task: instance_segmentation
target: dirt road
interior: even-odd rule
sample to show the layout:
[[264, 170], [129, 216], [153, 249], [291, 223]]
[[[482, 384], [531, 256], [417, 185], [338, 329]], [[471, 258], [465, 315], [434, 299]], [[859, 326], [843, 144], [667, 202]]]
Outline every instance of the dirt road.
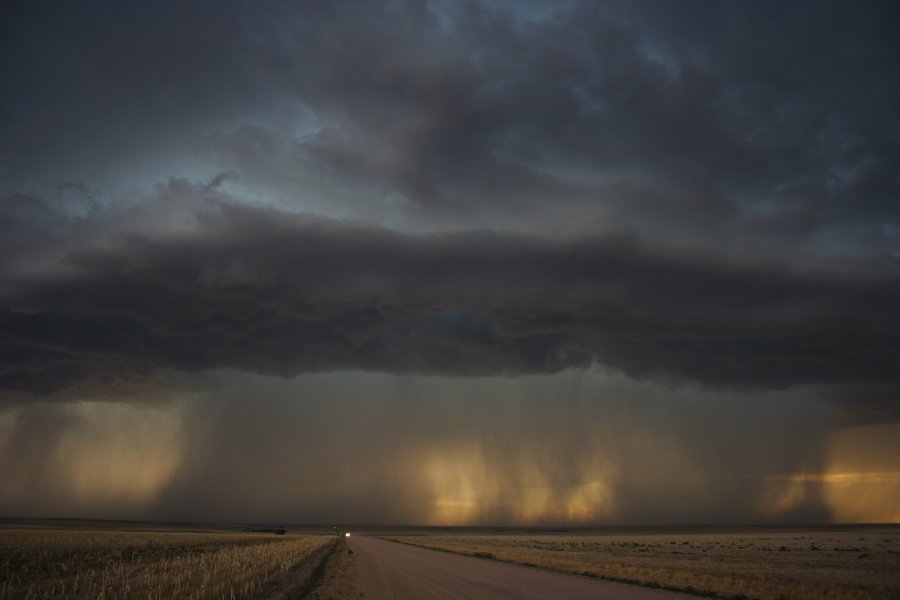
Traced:
[[656, 600], [689, 600], [692, 596], [563, 574], [487, 560], [441, 552], [360, 536], [348, 539], [348, 546], [353, 552], [352, 567], [346, 575], [352, 579], [352, 597], [370, 600], [490, 600], [529, 599]]

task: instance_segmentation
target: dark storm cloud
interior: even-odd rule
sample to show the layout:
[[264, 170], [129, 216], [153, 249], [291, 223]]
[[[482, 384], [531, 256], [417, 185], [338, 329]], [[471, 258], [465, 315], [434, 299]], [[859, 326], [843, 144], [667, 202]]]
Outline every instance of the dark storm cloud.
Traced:
[[[805, 383], [847, 383], [896, 384], [900, 370], [899, 280], [894, 262], [823, 266], [802, 268], [774, 259], [728, 259], [652, 246], [629, 236], [583, 237], [563, 241], [486, 231], [418, 235], [243, 206], [208, 198], [199, 201], [191, 227], [163, 233], [136, 229], [87, 240], [69, 239], [57, 248], [56, 265], [4, 277], [2, 325], [2, 385], [6, 389], [48, 394], [79, 382], [142, 378], [162, 369], [197, 371], [227, 367], [275, 375], [350, 369], [404, 373], [471, 375], [550, 373], [600, 362], [635, 376], [671, 377], [715, 386], [775, 388]], [[172, 182], [201, 196], [205, 187]], [[43, 220], [50, 231], [59, 218], [48, 213]], [[96, 230], [78, 218], [80, 232]]]
[[438, 523], [581, 524], [828, 521], [827, 473], [844, 474], [829, 456], [831, 427], [900, 419], [900, 82], [897, 2], [547, 1], [367, 1], [25, 2], [0, 2], [0, 470], [10, 483], [0, 489], [0, 513], [182, 519], [337, 520]]
[[16, 3], [4, 8], [3, 53], [3, 178], [18, 182], [31, 176], [50, 179], [73, 163], [82, 175], [121, 167], [126, 158], [150, 155], [166, 140], [191, 141], [197, 153], [234, 172], [234, 181], [303, 207], [383, 218], [396, 214], [427, 228], [485, 223], [501, 228], [595, 231], [621, 225], [674, 241], [705, 240], [869, 254], [897, 252], [900, 138], [897, 112], [900, 88], [893, 71], [899, 54], [894, 28], [900, 20], [895, 3], [799, 2], [720, 3], [588, 2], [545, 6], [504, 2], [409, 2], [203, 3], [135, 6], [96, 2], [56, 6]]
[[3, 137], [0, 153], [4, 177], [18, 181], [46, 170], [59, 170], [74, 162], [87, 171], [102, 167], [102, 162], [114, 160], [118, 153], [130, 154], [139, 146], [145, 146], [178, 129], [194, 130], [208, 116], [233, 115], [236, 107], [245, 108], [254, 98], [256, 87], [248, 85], [252, 78], [239, 57], [253, 55], [253, 41], [236, 3], [169, 3], [164, 9], [150, 4], [123, 4], [96, 1], [76, 4], [7, 2], [2, 9], [2, 70], [6, 92], [1, 100]]
[[[3, 387], [47, 394], [89, 380], [145, 379], [162, 369], [191, 370], [231, 367], [281, 375], [342, 369], [470, 375], [549, 372], [601, 362], [633, 374], [683, 378], [711, 385], [776, 387], [808, 382], [894, 385], [897, 366], [897, 246], [898, 146], [895, 5], [873, 1], [862, 11], [847, 3], [706, 3], [571, 3], [552, 8], [514, 3], [196, 3], [166, 6], [7, 4], [3, 9], [2, 192]], [[142, 162], [174, 139], [213, 162], [190, 183], [175, 179], [155, 192], [124, 199], [95, 186], [97, 173], [146, 169], [157, 182], [170, 175]], [[413, 232], [468, 229], [469, 233], [417, 235], [242, 207], [265, 194], [276, 194], [284, 206], [386, 221], [401, 215]], [[761, 246], [785, 262], [748, 259]], [[823, 269], [799, 254], [800, 249], [834, 263]], [[540, 230], [546, 239], [502, 232]], [[202, 201], [209, 193], [231, 198], [228, 203]]]
[[603, 220], [614, 214], [637, 228], [678, 240], [699, 233], [715, 238], [714, 226], [753, 238], [806, 239], [820, 234], [848, 238], [856, 226], [884, 249], [896, 250], [896, 230], [882, 231], [886, 220], [896, 226], [900, 148], [897, 117], [891, 108], [900, 100], [900, 89], [891, 73], [899, 52], [889, 23], [898, 23], [896, 9], [884, 3], [861, 15], [846, 4], [824, 4], [812, 15], [804, 4], [732, 5], [694, 3], [671, 25], [653, 13], [680, 12], [682, 6], [649, 4], [615, 11], [610, 4], [584, 3], [544, 21], [517, 21], [508, 13], [471, 4], [458, 12], [446, 31], [427, 18], [399, 18], [396, 28], [371, 27], [398, 15], [382, 8], [360, 11], [338, 4], [327, 15], [328, 28], [317, 28], [304, 38], [308, 55], [323, 59], [303, 71], [303, 97], [335, 123], [300, 145], [300, 157], [342, 180], [399, 191], [419, 209], [474, 214], [520, 210], [545, 219], [573, 209], [578, 216]]
[[[845, 161], [896, 159], [896, 121], [889, 111], [899, 92], [889, 73], [897, 52], [890, 33], [891, 6], [881, 6], [886, 14], [846, 15], [848, 6], [826, 4], [811, 18], [801, 5], [725, 8], [717, 3], [694, 3], [683, 10], [694, 18], [672, 15], [672, 26], [654, 13], [680, 12], [684, 7], [647, 5], [640, 8], [614, 10], [610, 4], [585, 3], [545, 21], [517, 21], [511, 13], [475, 3], [454, 12], [446, 23], [408, 5], [359, 6], [333, 3], [312, 18], [301, 19], [299, 95], [328, 121], [319, 135], [301, 146], [303, 156], [342, 175], [401, 189], [416, 203], [455, 205], [482, 202], [507, 202], [520, 205], [564, 189], [572, 199], [595, 203], [608, 184], [573, 186], [566, 172], [631, 183], [638, 192], [648, 186], [659, 195], [683, 194], [678, 208], [698, 215], [683, 203], [690, 200], [728, 216], [749, 184], [779, 185], [825, 175]], [[755, 189], [771, 203], [780, 200], [773, 189]], [[643, 200], [664, 211], [665, 199], [651, 197]], [[394, 157], [384, 164], [370, 149]]]

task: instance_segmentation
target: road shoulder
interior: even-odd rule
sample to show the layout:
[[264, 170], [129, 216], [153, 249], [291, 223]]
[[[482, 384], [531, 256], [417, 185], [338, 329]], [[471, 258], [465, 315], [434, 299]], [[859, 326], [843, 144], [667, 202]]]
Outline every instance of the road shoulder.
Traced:
[[346, 600], [357, 597], [354, 587], [355, 556], [352, 550], [348, 547], [344, 538], [339, 538], [335, 543], [330, 553], [324, 557], [319, 574], [305, 594], [298, 596], [304, 600]]

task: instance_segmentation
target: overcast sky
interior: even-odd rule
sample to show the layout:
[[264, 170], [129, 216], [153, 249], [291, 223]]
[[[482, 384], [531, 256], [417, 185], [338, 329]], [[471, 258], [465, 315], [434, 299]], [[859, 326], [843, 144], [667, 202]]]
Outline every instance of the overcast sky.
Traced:
[[900, 520], [900, 379], [900, 37], [900, 9], [893, 1], [652, 1], [116, 2], [5, 2], [0, 10], [0, 459], [0, 514], [250, 521], [571, 525]]

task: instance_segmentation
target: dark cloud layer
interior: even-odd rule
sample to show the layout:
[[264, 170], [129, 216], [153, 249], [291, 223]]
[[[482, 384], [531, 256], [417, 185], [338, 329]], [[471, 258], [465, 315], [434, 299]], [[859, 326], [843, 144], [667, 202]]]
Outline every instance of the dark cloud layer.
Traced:
[[[6, 390], [50, 394], [80, 382], [143, 378], [165, 369], [196, 371], [229, 368], [280, 375], [339, 370], [467, 376], [546, 373], [598, 364], [615, 367], [634, 377], [653, 376], [730, 388], [780, 388], [800, 384], [846, 384], [897, 385], [900, 371], [900, 284], [893, 261], [805, 266], [778, 259], [717, 257], [656, 246], [624, 234], [558, 240], [488, 231], [414, 234], [241, 206], [207, 197], [188, 228], [160, 233], [147, 228], [98, 236], [84, 218], [54, 247], [54, 225], [64, 218], [47, 215], [43, 249], [54, 248], [59, 257], [52, 272], [39, 267], [4, 279], [2, 320], [2, 385]], [[72, 239], [75, 231], [94, 236], [88, 243]], [[40, 239], [42, 228], [35, 227], [30, 239]], [[16, 236], [8, 236], [12, 245], [24, 243]]]
[[0, 381], [6, 397], [45, 397], [124, 382], [152, 385], [161, 373], [229, 368], [280, 375], [347, 369], [460, 376], [554, 372], [599, 363], [628, 373], [733, 388], [782, 388], [800, 384], [836, 384], [830, 396], [857, 404], [865, 418], [893, 412], [897, 379], [900, 156], [897, 11], [896, 3], [712, 2], [303, 2], [208, 2], [125, 5], [97, 0], [80, 4], [5, 2], [0, 23], [0, 265]]
[[502, 2], [408, 2], [214, 2], [125, 5], [97, 1], [77, 4], [7, 3], [3, 9], [1, 66], [5, 92], [0, 109], [2, 177], [13, 189], [55, 179], [102, 181], [112, 173], [139, 171], [189, 143], [204, 163], [231, 170], [250, 198], [266, 194], [289, 206], [438, 228], [479, 223], [498, 228], [588, 232], [623, 226], [674, 241], [761, 244], [771, 249], [896, 255], [898, 244], [898, 115], [896, 2], [798, 2], [579, 2], [548, 5]]

